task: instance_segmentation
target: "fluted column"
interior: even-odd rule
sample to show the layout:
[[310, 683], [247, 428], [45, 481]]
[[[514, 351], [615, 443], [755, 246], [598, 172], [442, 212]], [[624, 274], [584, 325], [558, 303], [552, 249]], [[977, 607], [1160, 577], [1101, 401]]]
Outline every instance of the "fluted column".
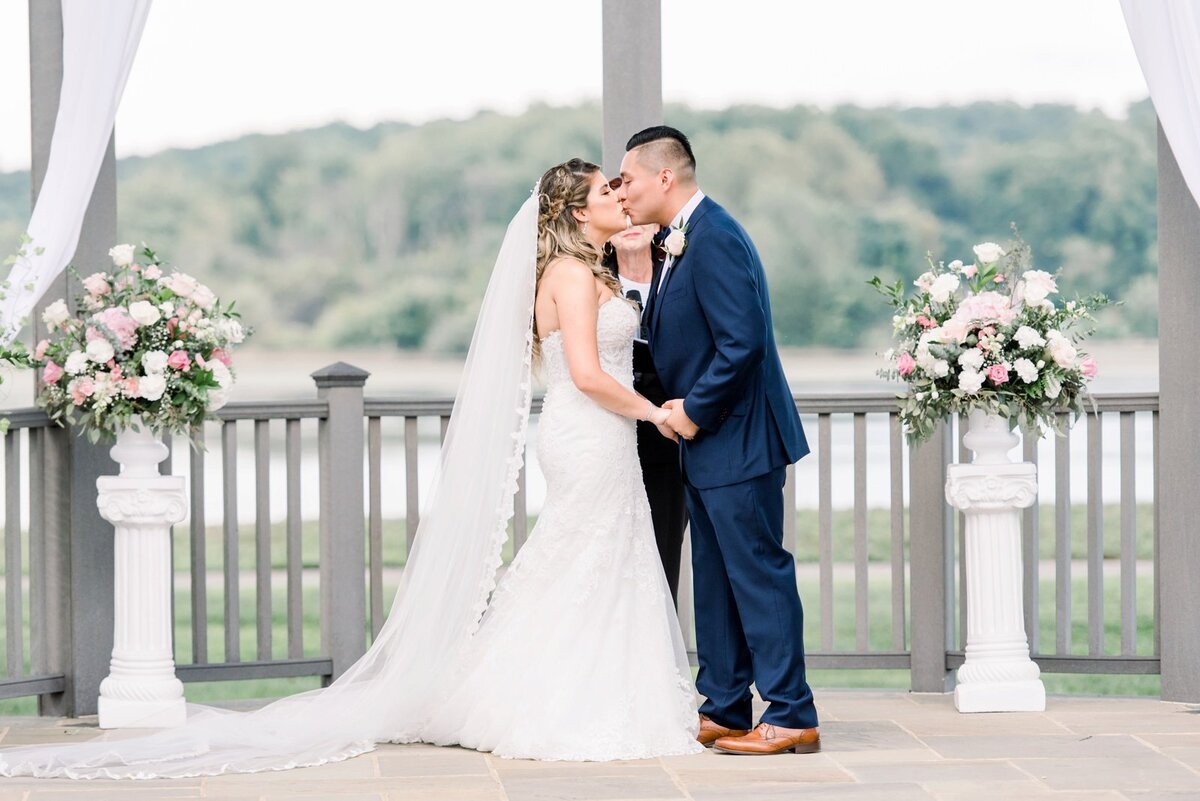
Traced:
[[123, 431], [111, 453], [121, 465], [121, 475], [100, 477], [97, 482], [99, 514], [115, 525], [114, 642], [109, 675], [100, 683], [99, 724], [103, 728], [180, 726], [186, 717], [182, 685], [175, 675], [172, 644], [170, 527], [186, 517], [187, 498], [183, 476], [159, 476], [157, 464], [167, 456], [167, 448], [143, 427], [140, 432]]
[[963, 442], [976, 453], [972, 463], [950, 465], [946, 485], [946, 501], [966, 514], [965, 552], [966, 568], [967, 634], [966, 661], [957, 671], [955, 706], [961, 712], [1038, 711], [1045, 709], [1045, 693], [1038, 666], [1030, 658], [1023, 611], [1023, 568], [1021, 558], [1020, 510], [1033, 504], [1037, 494], [1036, 465], [1008, 461], [1007, 452], [1018, 443], [1004, 419], [972, 412], [969, 431]]

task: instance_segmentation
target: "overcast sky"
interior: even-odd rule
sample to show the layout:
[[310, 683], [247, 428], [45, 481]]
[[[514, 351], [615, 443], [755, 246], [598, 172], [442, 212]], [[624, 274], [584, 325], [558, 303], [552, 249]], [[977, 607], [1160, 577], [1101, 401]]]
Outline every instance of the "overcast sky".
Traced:
[[[601, 0], [441, 0], [437, 2], [396, 2], [392, 0], [157, 0], [150, 15], [117, 122], [118, 155], [149, 153], [169, 147], [199, 145], [253, 131], [276, 132], [342, 120], [364, 127], [382, 120], [421, 121], [439, 117], [466, 117], [482, 107], [516, 113], [535, 100], [565, 105], [601, 96]], [[664, 99], [712, 108], [736, 103], [793, 104], [932, 105], [986, 99], [1069, 103], [1119, 116], [1129, 102], [1148, 95], [1116, 0], [904, 0], [662, 0]], [[0, 170], [26, 169], [29, 159], [27, 0], [0, 0]]]

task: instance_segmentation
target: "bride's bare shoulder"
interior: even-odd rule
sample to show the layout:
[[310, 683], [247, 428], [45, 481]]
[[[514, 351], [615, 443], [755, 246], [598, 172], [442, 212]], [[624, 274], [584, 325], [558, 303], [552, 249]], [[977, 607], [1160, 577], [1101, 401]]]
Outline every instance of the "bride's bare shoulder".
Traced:
[[589, 281], [593, 280], [594, 274], [589, 266], [577, 259], [568, 257], [563, 257], [554, 260], [548, 264], [543, 272], [542, 282], [552, 281], [565, 284]]

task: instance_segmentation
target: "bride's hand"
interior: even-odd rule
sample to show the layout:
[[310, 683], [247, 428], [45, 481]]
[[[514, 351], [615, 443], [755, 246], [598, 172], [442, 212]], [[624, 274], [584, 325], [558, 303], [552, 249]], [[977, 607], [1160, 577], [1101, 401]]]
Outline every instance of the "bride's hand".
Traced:
[[679, 438], [678, 434], [671, 428], [664, 424], [656, 424], [656, 427], [663, 436], [677, 443]]

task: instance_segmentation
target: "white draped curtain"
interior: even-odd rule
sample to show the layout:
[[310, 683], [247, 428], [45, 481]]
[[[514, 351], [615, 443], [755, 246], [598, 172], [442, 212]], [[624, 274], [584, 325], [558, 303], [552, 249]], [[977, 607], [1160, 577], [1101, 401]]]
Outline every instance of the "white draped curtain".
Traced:
[[1200, 203], [1200, 4], [1192, 0], [1121, 0], [1121, 5], [1132, 42], [1165, 135], [1192, 196]]
[[27, 230], [31, 240], [9, 274], [0, 307], [0, 344], [7, 345], [16, 337], [34, 306], [73, 257], [80, 236], [83, 220], [103, 161], [121, 99], [151, 5], [152, 0], [61, 0], [63, 23], [63, 76], [60, 99], [46, 173]]

